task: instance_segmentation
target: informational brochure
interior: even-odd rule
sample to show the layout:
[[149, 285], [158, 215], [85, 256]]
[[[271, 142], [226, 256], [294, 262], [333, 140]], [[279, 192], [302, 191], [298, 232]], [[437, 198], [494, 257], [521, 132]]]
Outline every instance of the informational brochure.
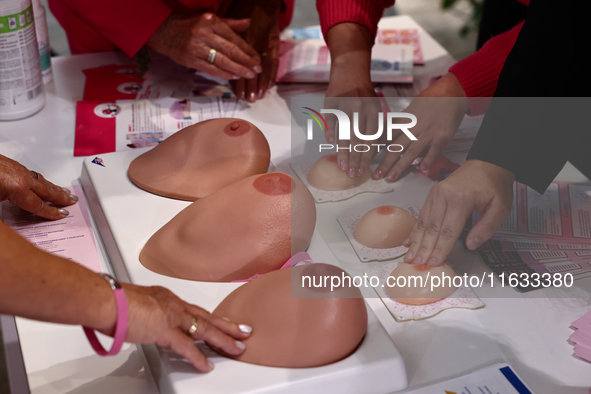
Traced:
[[120, 100], [113, 102], [81, 101], [77, 103], [77, 111], [74, 156], [80, 156], [93, 155], [156, 145], [172, 134], [186, 127], [206, 120], [225, 117], [235, 117], [236, 112], [242, 110], [247, 104], [234, 98], [224, 98], [220, 96], [199, 96], [188, 98], [167, 98], [144, 100]]
[[[509, 217], [502, 225], [493, 238], [498, 240], [513, 241], [519, 239], [544, 243], [581, 244], [591, 245], [591, 183], [575, 183], [558, 181], [552, 183], [543, 195], [520, 183], [514, 183], [514, 199], [512, 209]], [[480, 215], [474, 213], [472, 217], [472, 227], [480, 219]]]
[[549, 255], [544, 251], [518, 252], [510, 251], [485, 250], [479, 252], [480, 256], [488, 267], [495, 273], [501, 277], [505, 284], [508, 284], [510, 279], [514, 278], [513, 283], [517, 284], [511, 286], [522, 292], [553, 286], [553, 279], [556, 279], [555, 273], [560, 276], [560, 283], [572, 284], [572, 281], [588, 276], [591, 272], [591, 258], [559, 259], [547, 258], [543, 259]]
[[[277, 75], [277, 82], [329, 83], [330, 75], [330, 65], [331, 61], [328, 47], [322, 39], [308, 39], [304, 40], [296, 40], [282, 41], [280, 51], [279, 69]], [[413, 46], [401, 44], [375, 44], [372, 50], [371, 69], [371, 78], [373, 82], [382, 83], [413, 83]]]
[[478, 393], [511, 394], [535, 394], [521, 379], [510, 365], [503, 363], [499, 363], [494, 365], [480, 369], [469, 374], [413, 390], [405, 391], [404, 394], [431, 394], [435, 393], [448, 394], [471, 394]]
[[228, 98], [233, 97], [232, 90], [227, 80], [213, 77], [201, 72], [196, 71], [177, 64], [167, 58], [155, 55], [153, 59], [153, 65], [141, 79], [136, 65], [108, 65], [82, 70], [86, 78], [83, 100], [90, 101], [113, 102], [117, 100], [124, 100], [153, 99], [171, 97], [183, 98], [201, 96], [218, 96]]
[[[377, 32], [376, 40], [376, 44], [398, 44], [413, 45], [413, 60], [415, 65], [422, 65], [425, 63], [418, 29], [413, 28], [409, 29], [380, 28]], [[288, 32], [287, 37], [294, 39], [323, 39], [320, 27], [305, 27], [303, 28], [295, 28]]]
[[67, 188], [80, 199], [77, 203], [66, 208], [69, 212], [68, 217], [55, 221], [47, 220], [26, 211], [8, 201], [2, 202], [2, 212], [4, 223], [39, 248], [45, 251], [76, 262], [96, 272], [100, 272], [101, 268], [92, 228], [83, 190], [79, 184]]

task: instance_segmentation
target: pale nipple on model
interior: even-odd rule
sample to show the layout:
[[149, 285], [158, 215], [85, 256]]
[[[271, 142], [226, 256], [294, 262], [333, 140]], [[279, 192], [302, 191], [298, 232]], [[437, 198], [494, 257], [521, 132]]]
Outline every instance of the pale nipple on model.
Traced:
[[393, 248], [401, 245], [408, 236], [416, 223], [416, 218], [410, 213], [404, 209], [393, 206], [381, 206], [368, 211], [359, 221], [354, 231], [354, 237], [356, 241], [365, 246], [378, 249]]
[[279, 269], [296, 253], [306, 250], [312, 237], [316, 219], [316, 210], [313, 198], [303, 183], [282, 172], [252, 176], [227, 186], [216, 192], [195, 202], [181, 212], [149, 239], [140, 255], [140, 261], [147, 268], [157, 273], [177, 278], [200, 281], [226, 282], [245, 279]]
[[226, 186], [250, 176], [267, 172], [270, 160], [270, 150], [266, 138], [258, 128], [249, 122], [239, 119], [222, 118], [202, 122], [188, 127], [170, 136], [156, 147], [137, 157], [130, 165], [128, 175], [131, 181], [139, 187], [154, 194], [177, 199], [192, 201], [202, 198]]

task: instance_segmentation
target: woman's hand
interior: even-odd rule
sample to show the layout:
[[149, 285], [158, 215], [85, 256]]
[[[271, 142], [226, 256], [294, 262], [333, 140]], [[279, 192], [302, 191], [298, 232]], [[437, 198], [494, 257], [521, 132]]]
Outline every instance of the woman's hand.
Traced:
[[442, 150], [453, 137], [469, 107], [468, 100], [460, 83], [452, 73], [448, 73], [418, 95], [404, 111], [415, 115], [417, 119], [417, 125], [410, 130], [417, 140], [412, 142], [405, 134], [401, 133], [396, 140], [387, 143], [399, 144], [405, 148], [400, 152], [387, 152], [384, 158], [373, 174], [373, 179], [381, 179], [386, 177], [388, 181], [396, 181], [418, 156], [426, 155], [421, 164], [421, 170], [428, 170], [440, 154]]
[[[216, 316], [197, 306], [185, 302], [167, 289], [158, 286], [150, 287], [143, 287], [125, 283], [124, 287], [128, 303], [129, 312], [128, 329], [125, 341], [135, 343], [154, 343], [162, 347], [167, 347], [184, 357], [198, 370], [202, 372], [209, 372], [215, 367], [198, 349], [193, 341], [202, 340], [231, 356], [238, 356], [244, 351], [245, 347], [241, 340], [248, 338], [252, 330], [249, 326], [237, 324]], [[197, 328], [192, 336], [188, 336], [188, 331], [193, 323], [193, 317], [197, 320]], [[108, 335], [113, 335], [114, 328], [99, 330]]]
[[483, 216], [467, 235], [466, 244], [470, 250], [474, 250], [493, 235], [510, 214], [513, 198], [513, 184], [515, 176], [512, 172], [493, 164], [478, 160], [469, 160], [447, 178], [433, 186], [421, 211], [418, 220], [409, 237], [403, 244], [410, 248], [403, 260], [407, 263], [435, 266], [442, 265], [461, 234], [467, 218], [474, 211]]
[[276, 0], [258, 0], [253, 2], [234, 2], [227, 15], [231, 17], [241, 18], [246, 17], [250, 18], [251, 24], [242, 35], [245, 41], [254, 48], [261, 58], [262, 71], [256, 78], [250, 79], [241, 78], [233, 82], [234, 91], [238, 98], [247, 100], [252, 103], [264, 97], [265, 93], [275, 84], [279, 62], [280, 34], [278, 18], [281, 2]]
[[67, 206], [75, 204], [79, 200], [77, 196], [70, 194], [69, 190], [59, 187], [48, 181], [40, 174], [30, 171], [19, 163], [4, 156], [0, 155], [0, 201], [7, 200], [27, 211], [47, 219], [55, 220], [64, 218], [70, 213], [66, 210], [53, 206], [47, 204], [46, 201], [60, 206]]
[[[247, 30], [251, 21], [247, 19], [221, 19], [211, 12], [201, 14], [185, 15], [172, 14], [160, 27], [148, 41], [147, 45], [156, 51], [167, 56], [179, 64], [205, 72], [210, 75], [230, 80], [240, 78], [253, 79], [261, 71], [260, 58], [254, 49], [243, 40], [238, 34]], [[213, 63], [208, 62], [208, 57], [211, 49], [217, 50]]]

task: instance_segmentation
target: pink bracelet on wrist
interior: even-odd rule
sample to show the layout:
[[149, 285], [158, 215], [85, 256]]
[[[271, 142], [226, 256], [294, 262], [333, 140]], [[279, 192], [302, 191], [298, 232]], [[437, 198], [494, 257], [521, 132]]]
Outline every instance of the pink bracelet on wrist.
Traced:
[[106, 356], [115, 355], [119, 353], [125, 340], [128, 322], [128, 307], [125, 293], [123, 287], [110, 275], [102, 273], [101, 276], [110, 284], [115, 296], [117, 308], [117, 318], [114, 336], [113, 334], [114, 341], [110, 350], [109, 351], [105, 350], [99, 341], [93, 329], [86, 327], [82, 327], [93, 349], [101, 356]]

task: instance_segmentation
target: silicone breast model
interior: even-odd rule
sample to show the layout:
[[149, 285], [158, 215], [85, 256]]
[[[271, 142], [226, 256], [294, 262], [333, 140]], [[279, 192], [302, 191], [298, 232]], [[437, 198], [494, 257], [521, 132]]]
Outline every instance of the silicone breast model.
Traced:
[[202, 281], [226, 282], [246, 279], [278, 269], [294, 254], [305, 250], [309, 244], [315, 227], [316, 210], [313, 198], [304, 184], [284, 173], [270, 173], [248, 177], [195, 202], [182, 211], [153, 235], [140, 253], [140, 261], [147, 268], [157, 273], [183, 279]]
[[[457, 288], [451, 282], [456, 275], [453, 269], [445, 263], [440, 266], [434, 267], [412, 264], [402, 263], [393, 270], [390, 276], [394, 278], [395, 282], [390, 279], [391, 283], [396, 283], [396, 286], [388, 286], [386, 290], [389, 296], [396, 301], [404, 304], [415, 305], [423, 305], [436, 302], [453, 294]], [[431, 292], [431, 283], [428, 278], [437, 276], [441, 278], [442, 274], [451, 278], [450, 281], [444, 279], [441, 286], [435, 287]], [[422, 288], [420, 280], [417, 280], [415, 286], [415, 280], [409, 280], [410, 276], [421, 276], [423, 282], [427, 281], [427, 285]], [[407, 279], [396, 279], [402, 277]], [[398, 286], [404, 284], [404, 286]]]
[[409, 235], [413, 228], [416, 222], [416, 218], [405, 209], [393, 206], [382, 206], [373, 209], [366, 213], [359, 221], [354, 231], [354, 237], [356, 241], [365, 246], [378, 249], [389, 248], [400, 246]]
[[157, 146], [136, 158], [129, 166], [128, 175], [131, 181], [139, 187], [149, 192], [171, 198], [192, 201], [202, 198], [230, 184], [250, 176], [267, 172], [270, 160], [270, 150], [267, 140], [259, 129], [249, 122], [238, 119], [221, 118], [202, 122], [188, 127], [172, 135]]
[[[357, 295], [348, 294], [351, 288], [340, 288], [329, 297], [317, 298], [326, 295], [325, 289], [301, 288], [301, 278], [317, 270], [331, 272], [340, 277], [345, 272], [336, 267], [323, 264], [313, 264], [284, 269], [266, 274], [238, 288], [225, 298], [213, 313], [254, 327], [252, 335], [244, 341], [247, 350], [235, 359], [245, 362], [268, 366], [290, 368], [302, 368], [322, 366], [341, 360], [351, 354], [357, 347], [363, 338], [367, 329], [367, 310], [359, 289], [353, 287]], [[301, 292], [301, 297], [292, 296], [292, 291]], [[298, 290], [293, 290], [293, 286], [298, 286]]]
[[313, 186], [319, 189], [330, 191], [336, 191], [348, 189], [358, 186], [368, 181], [371, 177], [371, 171], [365, 171], [362, 176], [350, 177], [348, 176], [347, 172], [341, 170], [337, 167], [336, 160], [336, 154], [330, 154], [332, 155], [323, 156], [314, 163], [308, 174], [308, 182]]

